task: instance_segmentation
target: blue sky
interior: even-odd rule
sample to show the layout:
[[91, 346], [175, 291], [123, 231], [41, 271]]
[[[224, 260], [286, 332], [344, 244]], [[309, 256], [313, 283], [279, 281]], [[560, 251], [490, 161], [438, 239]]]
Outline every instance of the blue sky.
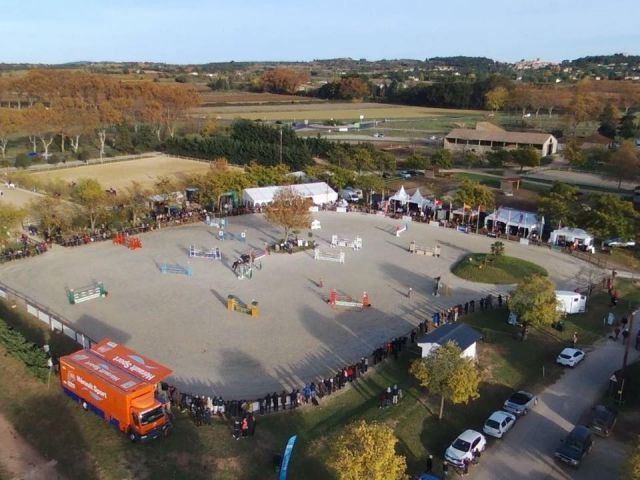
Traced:
[[204, 63], [212, 61], [283, 60], [304, 60], [341, 57], [376, 59], [389, 58], [417, 58], [454, 55], [485, 56], [504, 61], [538, 58], [554, 61], [594, 54], [622, 53], [640, 54], [640, 0], [449, 0], [436, 2], [431, 0], [328, 0], [311, 2], [283, 0], [2, 0], [0, 62], [58, 63], [81, 60], [156, 61], [171, 63]]

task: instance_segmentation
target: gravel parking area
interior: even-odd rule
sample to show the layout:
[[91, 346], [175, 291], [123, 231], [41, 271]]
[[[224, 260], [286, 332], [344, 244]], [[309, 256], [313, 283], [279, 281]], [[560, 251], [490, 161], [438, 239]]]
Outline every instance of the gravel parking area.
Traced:
[[[172, 382], [193, 393], [220, 394], [228, 398], [251, 397], [301, 384], [360, 358], [390, 338], [405, 334], [433, 311], [491, 293], [505, 292], [510, 288], [473, 283], [455, 277], [449, 272], [451, 265], [467, 252], [487, 251], [494, 240], [422, 224], [414, 224], [398, 238], [393, 234], [401, 222], [374, 215], [323, 212], [314, 214], [323, 227], [312, 234], [327, 250], [332, 233], [344, 237], [362, 236], [364, 248], [357, 252], [345, 248], [346, 264], [313, 260], [312, 253], [274, 254], [262, 259], [263, 269], [255, 272], [252, 279], [237, 280], [230, 267], [234, 259], [251, 248], [260, 248], [280, 235], [259, 214], [230, 218], [229, 231], [238, 235], [246, 230], [248, 242], [216, 240], [215, 230], [201, 223], [142, 234], [143, 250], [132, 251], [108, 242], [71, 249], [56, 247], [45, 255], [0, 266], [1, 281], [59, 312], [90, 336], [97, 339], [108, 336], [158, 360], [175, 370]], [[575, 289], [590, 267], [570, 257], [544, 248], [508, 243], [505, 253], [543, 265], [561, 289]], [[373, 307], [362, 311], [331, 308], [326, 302], [330, 287], [358, 299], [366, 290]], [[75, 305], [68, 304], [64, 288], [80, 288], [95, 281], [103, 281], [109, 296]], [[244, 302], [259, 301], [260, 318], [226, 310], [226, 298], [231, 293]], [[187, 258], [190, 244], [207, 248], [221, 246], [223, 261]], [[431, 248], [438, 241], [442, 247], [441, 258], [411, 255], [407, 250], [411, 240]], [[158, 266], [163, 262], [192, 266], [193, 275], [162, 274]], [[432, 297], [433, 279], [439, 275], [451, 288], [451, 296]], [[412, 299], [407, 298], [408, 289], [413, 288]]]

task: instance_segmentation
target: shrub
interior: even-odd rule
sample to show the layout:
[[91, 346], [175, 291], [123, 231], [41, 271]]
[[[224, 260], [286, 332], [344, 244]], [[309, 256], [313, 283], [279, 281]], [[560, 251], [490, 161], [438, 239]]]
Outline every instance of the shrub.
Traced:
[[47, 361], [47, 356], [41, 348], [34, 344], [26, 340], [23, 334], [8, 325], [4, 320], [0, 319], [0, 342], [6, 349], [9, 354], [22, 361], [25, 365], [39, 380], [46, 380], [48, 370]]
[[79, 160], [83, 161], [87, 161], [90, 159], [90, 155], [88, 151], [86, 150], [80, 150], [77, 156]]
[[21, 153], [16, 156], [14, 164], [16, 168], [22, 168], [26, 169], [27, 168], [32, 164], [32, 160], [30, 156], [25, 153]]

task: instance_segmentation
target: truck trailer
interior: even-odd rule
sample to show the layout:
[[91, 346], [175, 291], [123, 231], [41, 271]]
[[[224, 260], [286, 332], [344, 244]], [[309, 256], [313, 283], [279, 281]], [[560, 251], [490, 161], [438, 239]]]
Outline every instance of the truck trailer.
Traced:
[[60, 358], [60, 377], [63, 390], [69, 397], [128, 435], [130, 441], [145, 441], [167, 435], [172, 426], [165, 406], [156, 396], [158, 384], [172, 373], [171, 370], [107, 338], [91, 347]]

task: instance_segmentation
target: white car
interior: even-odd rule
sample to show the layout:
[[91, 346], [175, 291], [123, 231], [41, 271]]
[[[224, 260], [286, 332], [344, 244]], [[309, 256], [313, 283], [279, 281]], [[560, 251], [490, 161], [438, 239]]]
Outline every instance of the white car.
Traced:
[[558, 364], [570, 367], [573, 367], [583, 360], [585, 357], [585, 352], [581, 350], [573, 348], [565, 348], [557, 357], [556, 361]]
[[493, 413], [485, 422], [483, 428], [483, 432], [488, 435], [498, 438], [502, 438], [504, 434], [508, 432], [513, 426], [516, 420], [516, 416], [510, 413], [501, 410]]
[[456, 439], [447, 449], [445, 453], [445, 461], [455, 467], [460, 468], [464, 467], [465, 459], [472, 463], [474, 456], [473, 451], [483, 452], [486, 447], [486, 439], [484, 435], [476, 431], [469, 429], [459, 435]]

